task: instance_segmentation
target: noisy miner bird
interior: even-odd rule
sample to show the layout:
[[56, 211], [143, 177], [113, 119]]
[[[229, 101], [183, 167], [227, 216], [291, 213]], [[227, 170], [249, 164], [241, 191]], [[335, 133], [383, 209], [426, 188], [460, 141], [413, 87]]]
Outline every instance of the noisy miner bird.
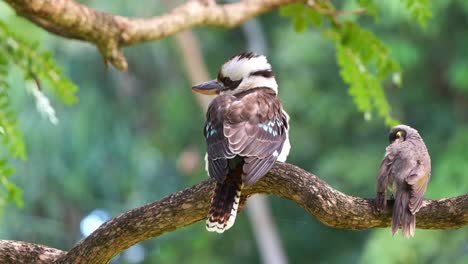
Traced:
[[422, 204], [424, 194], [431, 176], [431, 163], [429, 154], [423, 140], [416, 129], [405, 125], [397, 125], [390, 130], [389, 135], [390, 144], [386, 149], [385, 156], [380, 166], [377, 178], [376, 211], [380, 212], [386, 208], [386, 189], [391, 190], [394, 201], [392, 220], [392, 231], [393, 235], [397, 232], [400, 226], [404, 237], [413, 237], [415, 232], [416, 220], [415, 214], [418, 212]]
[[285, 161], [290, 149], [290, 145], [288, 137], [288, 121], [289, 117], [283, 108], [278, 96], [278, 87], [272, 69], [265, 56], [249, 52], [236, 54], [223, 64], [216, 79], [192, 87], [193, 91], [208, 95], [217, 95], [209, 106], [206, 115], [206, 121], [203, 130], [207, 146], [207, 153], [205, 157], [207, 173], [217, 181], [207, 218], [206, 227], [208, 231], [222, 233], [232, 227], [235, 220], [243, 186], [248, 186], [253, 184], [266, 174], [272, 167], [276, 160]]

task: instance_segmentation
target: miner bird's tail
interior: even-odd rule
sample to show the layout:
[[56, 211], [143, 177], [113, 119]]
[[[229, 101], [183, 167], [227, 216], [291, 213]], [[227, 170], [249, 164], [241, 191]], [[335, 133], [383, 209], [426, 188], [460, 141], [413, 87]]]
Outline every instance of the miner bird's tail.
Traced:
[[217, 181], [206, 222], [206, 229], [211, 232], [222, 233], [232, 227], [235, 221], [239, 204], [243, 185], [241, 177], [242, 171], [242, 166], [238, 166], [235, 170], [230, 170], [223, 182], [218, 182]]
[[415, 215], [410, 211], [409, 206], [410, 198], [410, 194], [409, 190], [397, 190], [394, 199], [395, 199], [392, 220], [392, 230], [393, 236], [397, 232], [401, 224], [402, 233], [404, 237], [413, 237], [415, 233], [416, 219]]

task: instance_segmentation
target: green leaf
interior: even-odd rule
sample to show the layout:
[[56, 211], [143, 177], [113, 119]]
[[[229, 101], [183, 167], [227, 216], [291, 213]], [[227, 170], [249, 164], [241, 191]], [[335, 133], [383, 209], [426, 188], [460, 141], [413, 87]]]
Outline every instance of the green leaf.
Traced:
[[319, 17], [311, 11], [311, 8], [303, 4], [291, 4], [280, 8], [280, 15], [284, 17], [291, 17], [293, 27], [296, 32], [303, 32], [307, 29], [309, 21], [315, 25], [320, 25], [320, 17]]
[[22, 195], [22, 190], [17, 187], [16, 185], [9, 181], [4, 182], [4, 186], [7, 192], [6, 201], [7, 202], [14, 202], [18, 207], [22, 207], [23, 206]]
[[[65, 77], [62, 70], [52, 58], [50, 53], [39, 51], [39, 43], [25, 40], [20, 37], [12, 30], [10, 30], [0, 19], [0, 140], [7, 150], [6, 154], [12, 157], [26, 160], [26, 146], [21, 132], [17, 126], [17, 116], [15, 112], [11, 107], [8, 90], [10, 87], [7, 81], [7, 76], [10, 71], [10, 67], [17, 67], [23, 75], [24, 80], [31, 81], [39, 83], [54, 94], [64, 103], [69, 104], [76, 102], [76, 96], [77, 86]], [[14, 202], [20, 207], [22, 203], [21, 196], [21, 191], [18, 187], [8, 180], [8, 176], [12, 174], [14, 170], [7, 163], [7, 159], [0, 159], [0, 206], [10, 202]], [[36, 88], [31, 93], [38, 102], [37, 107], [41, 114], [48, 113], [51, 123], [54, 117], [56, 122], [55, 112], [50, 105], [47, 96]]]
[[7, 60], [9, 60], [18, 67], [23, 73], [25, 79], [38, 79], [34, 81], [45, 81], [48, 85], [45, 87], [48, 88], [63, 102], [67, 104], [74, 104], [77, 100], [75, 95], [78, 89], [76, 85], [63, 75], [63, 72], [53, 59], [50, 53], [38, 51], [39, 44], [37, 42], [31, 43], [21, 38], [14, 33], [0, 20], [0, 54], [8, 54]]
[[427, 20], [432, 17], [431, 6], [431, 2], [428, 0], [402, 0], [405, 5], [405, 6], [409, 11], [413, 18], [417, 20], [421, 27], [425, 27], [427, 23]]
[[[0, 137], [3, 143], [8, 146], [8, 150], [12, 156], [17, 158], [26, 159], [26, 154], [24, 142], [20, 132], [16, 126], [16, 120], [17, 118], [14, 112], [10, 109], [10, 105], [8, 95], [6, 91], [6, 87], [0, 86], [0, 124], [1, 130]], [[0, 80], [2, 77], [0, 74]]]
[[298, 3], [294, 4], [291, 4], [284, 6], [281, 7], [279, 11], [281, 17], [294, 17], [300, 15], [302, 15], [303, 11], [308, 7], [306, 5]]
[[317, 27], [320, 27], [322, 23], [321, 14], [319, 14], [316, 10], [311, 8], [307, 8], [305, 14], [305, 16], [306, 20], [312, 24]]
[[[396, 125], [397, 121], [390, 115], [391, 109], [384, 92], [382, 82], [389, 77], [401, 74], [398, 63], [390, 57], [389, 49], [377, 38], [370, 32], [360, 27], [356, 24], [348, 22], [335, 32], [339, 36], [335, 41], [337, 49], [337, 62], [340, 67], [340, 74], [345, 83], [349, 85], [349, 93], [353, 98], [355, 104], [359, 111], [365, 113], [367, 117], [371, 116], [372, 111], [377, 111], [378, 115], [383, 118], [388, 126]], [[401, 83], [401, 77], [397, 82]]]
[[307, 28], [307, 22], [305, 18], [301, 16], [297, 16], [293, 18], [292, 23], [295, 31], [298, 32], [302, 32], [306, 30]]
[[373, 20], [378, 20], [378, 11], [376, 6], [373, 0], [358, 0], [357, 3], [362, 7], [366, 9], [366, 11], [365, 13], [373, 17], [375, 19]]
[[3, 191], [0, 187], [0, 214], [2, 208], [6, 203], [15, 202], [16, 205], [20, 207], [23, 205], [22, 197], [22, 192], [16, 185], [9, 181], [8, 177], [14, 173], [14, 169], [8, 166], [6, 159], [0, 159], [0, 181]]

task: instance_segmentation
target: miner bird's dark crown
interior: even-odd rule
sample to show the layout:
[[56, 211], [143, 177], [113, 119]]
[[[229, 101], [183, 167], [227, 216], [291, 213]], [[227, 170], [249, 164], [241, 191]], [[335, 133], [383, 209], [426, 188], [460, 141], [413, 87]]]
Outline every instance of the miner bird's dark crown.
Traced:
[[399, 138], [402, 138], [404, 142], [405, 139], [406, 141], [406, 136], [407, 134], [405, 130], [401, 128], [396, 128], [398, 129], [392, 129], [389, 134], [389, 142], [392, 143]]
[[[251, 52], [243, 52], [233, 56], [223, 64], [218, 73], [217, 77], [217, 81], [225, 86], [223, 90], [232, 91], [239, 88], [239, 92], [256, 87], [267, 87], [273, 89], [276, 93], [277, 89], [277, 86], [272, 69], [265, 56]], [[241, 85], [244, 81], [245, 85]]]
[[399, 138], [401, 138], [404, 142], [408, 137], [415, 138], [420, 138], [419, 134], [417, 130], [409, 126], [400, 124], [392, 128], [389, 133], [389, 139], [390, 143], [392, 143]]

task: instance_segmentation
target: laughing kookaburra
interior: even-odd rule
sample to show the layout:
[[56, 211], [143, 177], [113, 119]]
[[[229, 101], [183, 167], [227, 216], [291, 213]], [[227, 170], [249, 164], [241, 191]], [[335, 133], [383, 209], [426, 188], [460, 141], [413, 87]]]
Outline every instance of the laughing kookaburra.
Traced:
[[204, 94], [216, 96], [209, 106], [203, 131], [207, 142], [206, 166], [208, 174], [217, 181], [207, 219], [206, 226], [207, 230], [222, 233], [233, 225], [236, 217], [242, 188], [253, 184], [266, 174], [272, 167], [276, 160], [285, 162], [290, 149], [288, 134], [288, 115], [283, 109], [278, 96], [278, 88], [272, 69], [265, 56], [249, 52], [235, 55], [222, 65], [216, 79], [191, 87], [194, 91]]

